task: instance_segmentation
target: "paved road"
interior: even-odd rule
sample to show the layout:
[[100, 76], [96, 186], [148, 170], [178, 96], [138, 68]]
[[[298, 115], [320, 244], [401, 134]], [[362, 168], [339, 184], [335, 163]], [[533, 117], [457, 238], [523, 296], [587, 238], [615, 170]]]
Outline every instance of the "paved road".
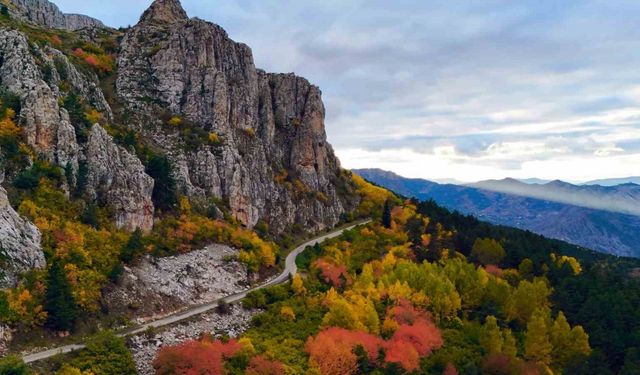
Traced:
[[[120, 333], [117, 335], [122, 337], [143, 332], [150, 328], [156, 328], [165, 326], [185, 320], [216, 308], [222, 300], [228, 303], [236, 302], [246, 297], [247, 293], [267, 287], [283, 283], [288, 281], [290, 275], [295, 275], [297, 271], [296, 259], [298, 255], [304, 251], [307, 246], [311, 246], [329, 239], [339, 236], [345, 231], [354, 228], [355, 226], [367, 223], [369, 220], [347, 227], [339, 229], [306, 242], [294, 249], [287, 257], [285, 263], [285, 267], [282, 273], [273, 279], [261, 285], [251, 289], [219, 299], [203, 305], [193, 307], [181, 312], [147, 323], [131, 328]], [[86, 346], [82, 344], [73, 344], [59, 347], [23, 356], [24, 363], [30, 363], [49, 358], [59, 354], [67, 353], [82, 349]]]

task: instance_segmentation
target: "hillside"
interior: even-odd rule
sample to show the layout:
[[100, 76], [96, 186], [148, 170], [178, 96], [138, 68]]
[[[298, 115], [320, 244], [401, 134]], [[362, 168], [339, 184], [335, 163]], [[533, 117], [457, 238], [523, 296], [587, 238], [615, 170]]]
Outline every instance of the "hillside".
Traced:
[[[491, 223], [450, 211], [429, 200], [405, 199], [342, 168], [324, 132], [325, 109], [319, 88], [295, 74], [268, 73], [255, 67], [250, 47], [231, 39], [220, 26], [188, 15], [178, 0], [155, 0], [132, 27], [114, 30], [87, 16], [65, 14], [46, 0], [3, 0], [0, 13], [0, 374], [113, 375], [227, 374], [231, 375], [474, 374], [547, 374], [630, 375], [640, 370], [640, 284], [640, 260], [608, 255], [515, 228]], [[426, 184], [452, 202], [461, 201], [516, 224], [515, 216], [495, 207], [492, 198], [511, 209], [513, 204], [532, 216], [539, 205], [549, 210], [558, 204], [471, 188]], [[626, 223], [612, 217], [596, 216], [589, 241], [623, 235], [595, 220], [611, 221], [616, 230], [627, 230]], [[571, 234], [587, 234], [579, 223], [554, 223]]]
[[[432, 199], [442, 206], [468, 214], [490, 222], [530, 230], [548, 237], [562, 240], [606, 253], [625, 256], [640, 256], [640, 234], [637, 229], [640, 225], [640, 217], [632, 215], [593, 209], [515, 194], [525, 184], [514, 180], [491, 184], [487, 183], [470, 186], [443, 185], [420, 179], [410, 179], [380, 170], [357, 170], [356, 172], [372, 182], [404, 195], [424, 200]], [[579, 187], [564, 183], [552, 183], [546, 189], [561, 186], [556, 192], [563, 195], [574, 188], [591, 195], [604, 191], [606, 194], [599, 195], [599, 200], [621, 198], [618, 202], [621, 206], [626, 201], [630, 210], [637, 210], [640, 205], [633, 203], [639, 190], [637, 185], [624, 185], [614, 188], [588, 187]], [[537, 189], [545, 189], [545, 185], [525, 185]], [[626, 190], [634, 193], [626, 195]], [[512, 190], [504, 185], [513, 186]], [[494, 191], [499, 189], [506, 192]]]

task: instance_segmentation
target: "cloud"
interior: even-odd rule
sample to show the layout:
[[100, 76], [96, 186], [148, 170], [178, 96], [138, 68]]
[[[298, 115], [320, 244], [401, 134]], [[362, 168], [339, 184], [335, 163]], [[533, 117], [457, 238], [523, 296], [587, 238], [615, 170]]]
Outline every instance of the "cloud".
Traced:
[[[640, 153], [640, 34], [635, 15], [640, 12], [640, 3], [632, 1], [573, 0], [561, 1], [548, 0], [451, 2], [442, 0], [416, 1], [350, 0], [268, 1], [260, 0], [182, 0], [189, 14], [221, 24], [234, 39], [252, 46], [257, 66], [270, 71], [286, 72], [295, 71], [321, 87], [326, 104], [328, 136], [345, 166], [386, 167], [409, 176], [466, 178], [473, 175], [481, 179], [513, 176], [562, 178], [572, 180], [637, 174], [637, 163], [628, 162]], [[114, 0], [110, 2], [63, 0], [57, 2], [64, 11], [87, 13], [115, 26], [135, 23], [150, 1]], [[438, 167], [433, 169], [406, 159], [412, 157]], [[599, 169], [590, 168], [585, 160], [595, 162]]]

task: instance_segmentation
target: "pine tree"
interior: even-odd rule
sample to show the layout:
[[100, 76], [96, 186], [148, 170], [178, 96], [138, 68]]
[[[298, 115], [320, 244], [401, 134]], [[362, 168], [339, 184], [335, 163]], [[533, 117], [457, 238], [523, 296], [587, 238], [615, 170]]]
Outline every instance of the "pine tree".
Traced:
[[172, 174], [172, 165], [166, 156], [162, 156], [152, 155], [149, 160], [146, 167], [146, 173], [150, 175], [154, 180], [154, 186], [152, 194], [152, 199], [155, 206], [157, 208], [164, 211], [170, 211], [174, 209], [178, 202], [178, 198], [176, 184]]
[[391, 200], [387, 199], [384, 205], [384, 209], [382, 217], [382, 225], [386, 228], [391, 228], [391, 224], [392, 218], [391, 216], [392, 204]]
[[137, 255], [142, 253], [144, 250], [143, 236], [141, 230], [137, 228], [132, 234], [128, 241], [122, 249], [120, 258], [123, 262], [128, 263], [134, 260]]
[[55, 260], [49, 269], [47, 279], [47, 289], [45, 297], [45, 309], [48, 313], [47, 326], [62, 331], [67, 331], [73, 328], [77, 315], [77, 308], [73, 297], [71, 288], [64, 269], [60, 261]]

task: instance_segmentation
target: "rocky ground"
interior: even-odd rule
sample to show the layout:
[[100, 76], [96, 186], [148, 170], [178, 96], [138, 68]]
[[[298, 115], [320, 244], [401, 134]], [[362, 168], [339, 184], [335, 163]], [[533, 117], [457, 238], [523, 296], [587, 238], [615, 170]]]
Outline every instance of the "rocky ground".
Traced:
[[118, 315], [125, 315], [140, 323], [163, 316], [188, 306], [210, 302], [248, 288], [246, 266], [232, 259], [238, 254], [236, 249], [221, 244], [213, 244], [203, 249], [175, 256], [160, 258], [145, 257], [137, 266], [126, 268], [120, 282], [105, 293], [105, 303], [111, 313]]
[[128, 345], [133, 355], [139, 375], [153, 375], [154, 371], [152, 365], [153, 360], [160, 348], [166, 345], [174, 345], [187, 340], [200, 338], [205, 334], [211, 334], [215, 336], [227, 335], [230, 337], [236, 337], [246, 330], [249, 325], [251, 317], [258, 312], [254, 310], [248, 311], [237, 305], [232, 305], [229, 313], [224, 315], [214, 312], [207, 313], [200, 316], [195, 320], [184, 322], [158, 332], [148, 332], [129, 338]]

